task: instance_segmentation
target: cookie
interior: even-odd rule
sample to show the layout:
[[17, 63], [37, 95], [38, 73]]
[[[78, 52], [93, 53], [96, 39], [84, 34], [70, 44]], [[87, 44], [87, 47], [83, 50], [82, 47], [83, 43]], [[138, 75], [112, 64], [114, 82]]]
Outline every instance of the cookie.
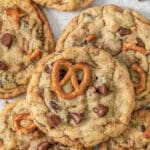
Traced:
[[131, 112], [133, 111], [134, 105], [134, 91], [127, 69], [115, 59], [111, 57], [108, 53], [102, 50], [91, 48], [76, 47], [72, 48], [68, 48], [55, 53], [44, 60], [38, 67], [32, 77], [27, 93], [27, 99], [29, 107], [28, 107], [37, 126], [50, 137], [54, 140], [69, 146], [73, 146], [78, 148], [83, 146], [86, 147], [91, 147], [112, 137], [115, 137], [121, 134], [126, 128], [130, 119]]
[[150, 114], [150, 110], [148, 110], [144, 109], [146, 110], [141, 110], [134, 113], [131, 120], [130, 124], [126, 131], [120, 136], [116, 138], [112, 139], [107, 142], [100, 145], [100, 150], [127, 150], [125, 149], [132, 150], [149, 150], [150, 148], [150, 117], [149, 119]]
[[136, 98], [136, 105], [135, 109], [141, 107], [150, 102], [150, 68], [150, 59], [149, 55], [150, 45], [150, 22], [142, 16], [137, 12], [133, 10], [123, 9], [117, 6], [111, 5], [107, 5], [101, 7], [101, 6], [88, 9], [84, 11], [78, 16], [73, 19], [65, 29], [58, 41], [56, 49], [59, 50], [70, 47], [75, 46], [92, 46], [105, 49], [108, 52], [113, 56], [117, 58], [127, 66], [135, 88]]
[[53, 37], [47, 21], [45, 17], [39, 8], [33, 3], [28, 0], [24, 1], [20, 0], [12, 0], [14, 1], [6, 0], [2, 0], [0, 3], [0, 61], [0, 98], [10, 98], [21, 94], [22, 93], [26, 92], [27, 87], [32, 74], [35, 67], [37, 63], [43, 56], [48, 54], [54, 50], [54, 46]]
[[66, 11], [70, 11], [79, 9], [87, 7], [94, 1], [92, 0], [32, 0], [39, 4], [47, 7], [53, 8], [59, 10]]
[[0, 132], [0, 149], [3, 150], [13, 150], [11, 149], [20, 150], [77, 150], [76, 148], [70, 147], [65, 146], [58, 143], [55, 143], [39, 130], [38, 130], [36, 126], [33, 122], [33, 120], [32, 120], [28, 110], [26, 100], [24, 99], [20, 99], [22, 100], [18, 100], [6, 106], [3, 111], [0, 115], [0, 127], [1, 125]]

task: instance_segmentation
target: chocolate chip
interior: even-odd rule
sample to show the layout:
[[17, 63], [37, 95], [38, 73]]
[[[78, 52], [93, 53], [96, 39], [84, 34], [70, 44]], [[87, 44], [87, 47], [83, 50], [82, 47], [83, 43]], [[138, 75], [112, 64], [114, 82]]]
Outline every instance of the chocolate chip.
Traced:
[[48, 121], [49, 124], [51, 128], [57, 127], [61, 122], [61, 118], [57, 115], [52, 115], [47, 117]]
[[73, 119], [76, 124], [78, 124], [82, 121], [83, 115], [84, 114], [73, 113], [69, 113], [69, 118]]
[[49, 75], [51, 73], [52, 67], [48, 65], [45, 66], [45, 70]]
[[145, 126], [143, 125], [140, 126], [140, 131], [143, 132], [145, 131]]
[[101, 104], [99, 104], [99, 106], [93, 108], [93, 111], [96, 113], [98, 113], [96, 114], [100, 117], [102, 117], [108, 113], [109, 109], [108, 107]]
[[60, 106], [56, 103], [54, 101], [50, 101], [50, 104], [53, 109], [58, 110], [60, 109]]
[[6, 33], [2, 36], [1, 40], [1, 44], [5, 46], [9, 46], [8, 47], [11, 45], [12, 41], [12, 35], [8, 33]]
[[7, 66], [4, 62], [0, 61], [0, 70], [7, 70]]
[[102, 84], [97, 90], [100, 94], [105, 95], [107, 95], [108, 91], [106, 84]]
[[47, 142], [49, 141], [43, 141], [45, 142], [41, 142], [37, 147], [37, 150], [47, 150], [52, 147], [51, 143]]
[[59, 78], [61, 81], [63, 79], [67, 72], [65, 69], [60, 69], [60, 73]]
[[119, 31], [120, 36], [123, 37], [123, 36], [131, 34], [131, 30], [123, 27], [121, 27]]
[[137, 36], [136, 40], [137, 42], [137, 46], [142, 47], [144, 48], [145, 46], [144, 42], [139, 38]]

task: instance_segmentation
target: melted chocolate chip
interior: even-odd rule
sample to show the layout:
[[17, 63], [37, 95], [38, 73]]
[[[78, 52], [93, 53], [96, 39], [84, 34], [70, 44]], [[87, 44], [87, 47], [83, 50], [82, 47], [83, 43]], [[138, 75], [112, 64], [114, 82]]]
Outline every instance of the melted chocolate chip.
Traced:
[[60, 69], [60, 73], [59, 78], [61, 81], [63, 79], [67, 72], [65, 69]]
[[120, 36], [123, 37], [123, 36], [131, 34], [131, 30], [123, 27], [121, 27], [119, 31]]
[[69, 113], [69, 117], [74, 120], [75, 123], [78, 124], [82, 121], [83, 115], [84, 114], [73, 113]]
[[61, 118], [57, 115], [52, 115], [47, 117], [48, 121], [50, 127], [53, 128], [57, 127], [61, 122]]
[[145, 131], [145, 126], [143, 125], [140, 126], [140, 131], [143, 132]]
[[60, 109], [60, 106], [56, 103], [54, 101], [50, 101], [50, 104], [53, 109], [58, 110]]
[[0, 70], [7, 70], [7, 66], [4, 62], [0, 61]]
[[48, 65], [45, 66], [45, 70], [49, 75], [51, 73], [52, 67]]
[[140, 38], [136, 38], [137, 44], [139, 47], [143, 47], [144, 49], [145, 45], [144, 43]]
[[108, 91], [106, 84], [102, 84], [97, 90], [100, 94], [105, 95], [107, 95]]
[[6, 33], [2, 36], [1, 40], [1, 44], [5, 46], [9, 46], [8, 47], [11, 45], [12, 41], [12, 35], [8, 33]]
[[49, 141], [43, 141], [45, 142], [41, 142], [37, 147], [37, 150], [47, 150], [52, 147], [51, 143], [47, 142]]
[[99, 106], [93, 108], [93, 110], [99, 117], [103, 117], [104, 116], [108, 113], [109, 109], [108, 107], [101, 104], [99, 104]]

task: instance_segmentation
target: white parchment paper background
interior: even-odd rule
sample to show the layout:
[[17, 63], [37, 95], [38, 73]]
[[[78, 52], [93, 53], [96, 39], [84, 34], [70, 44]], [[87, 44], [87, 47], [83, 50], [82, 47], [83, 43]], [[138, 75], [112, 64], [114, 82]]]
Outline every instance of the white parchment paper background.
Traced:
[[[51, 9], [45, 8], [43, 8], [44, 11], [48, 19], [51, 26], [52, 31], [56, 42], [58, 38], [62, 32], [65, 26], [69, 23], [72, 18], [80, 13], [80, 11], [72, 12], [63, 12]], [[150, 19], [150, 0], [143, 0], [140, 2], [137, 0], [95, 0], [95, 2], [90, 7], [98, 5], [114, 4], [127, 8], [131, 8], [136, 10], [140, 12], [145, 16]], [[1, 111], [4, 105], [4, 100], [0, 100], [0, 111]], [[11, 102], [14, 100], [9, 100], [7, 101]], [[24, 97], [26, 95], [24, 95], [20, 97]]]

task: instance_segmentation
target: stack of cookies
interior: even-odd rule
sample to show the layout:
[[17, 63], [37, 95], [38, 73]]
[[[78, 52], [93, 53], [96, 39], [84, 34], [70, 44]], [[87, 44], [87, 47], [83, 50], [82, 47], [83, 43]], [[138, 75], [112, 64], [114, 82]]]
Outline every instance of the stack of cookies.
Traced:
[[87, 7], [94, 0], [34, 0], [35, 2], [28, 0], [0, 0], [0, 80], [0, 98], [4, 99], [13, 98], [26, 92], [26, 98], [16, 100], [12, 103], [6, 105], [0, 116], [0, 150], [94, 150], [97, 144], [99, 150], [150, 150], [150, 111], [147, 104], [150, 103], [150, 58], [149, 54], [150, 46], [150, 21], [145, 18], [136, 11], [127, 9], [123, 9], [117, 6], [111, 5], [93, 7], [83, 11], [69, 23], [55, 45], [49, 24], [46, 18], [36, 3], [52, 8], [65, 11], [70, 11]]

